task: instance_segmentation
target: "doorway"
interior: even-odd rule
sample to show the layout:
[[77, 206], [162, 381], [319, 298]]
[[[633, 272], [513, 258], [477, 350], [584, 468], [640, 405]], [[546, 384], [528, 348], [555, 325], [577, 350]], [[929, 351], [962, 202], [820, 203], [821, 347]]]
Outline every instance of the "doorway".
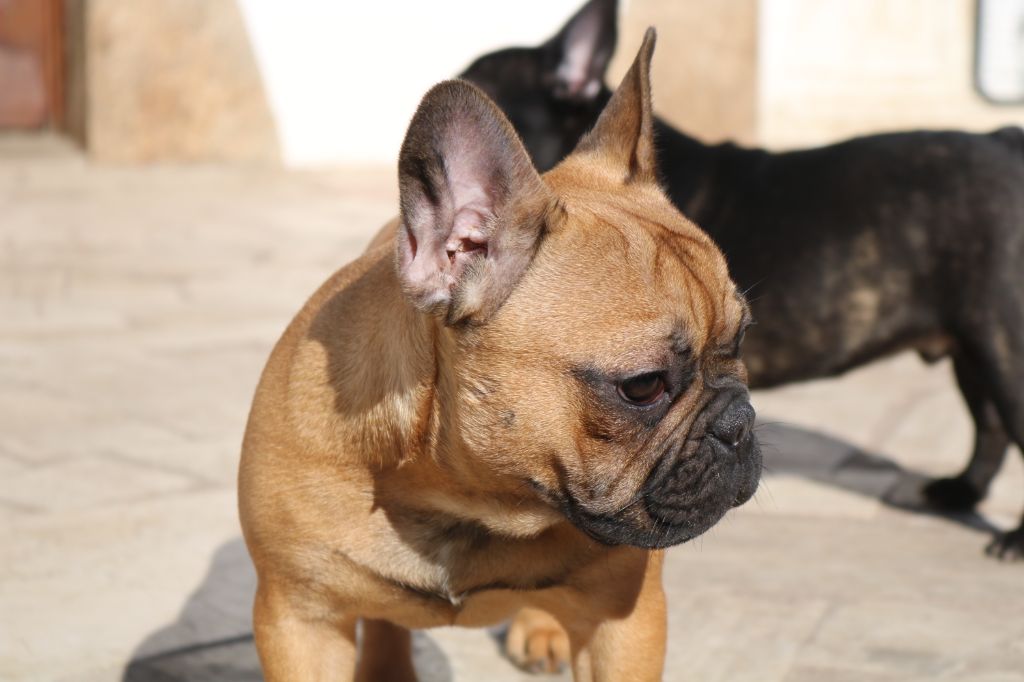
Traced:
[[0, 129], [39, 129], [62, 126], [64, 117], [64, 82], [63, 33], [64, 21], [62, 0], [0, 0]]

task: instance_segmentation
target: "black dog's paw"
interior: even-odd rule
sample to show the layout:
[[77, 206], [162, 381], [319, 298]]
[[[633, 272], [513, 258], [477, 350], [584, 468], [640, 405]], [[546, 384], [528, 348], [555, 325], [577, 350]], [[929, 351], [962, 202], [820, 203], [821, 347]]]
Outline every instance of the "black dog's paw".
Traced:
[[935, 479], [924, 486], [922, 491], [925, 500], [932, 508], [943, 511], [956, 512], [971, 511], [983, 497], [976, 487], [961, 477]]
[[986, 548], [986, 554], [1001, 560], [1008, 561], [1017, 561], [1024, 560], [1024, 526], [1009, 532], [998, 534]]

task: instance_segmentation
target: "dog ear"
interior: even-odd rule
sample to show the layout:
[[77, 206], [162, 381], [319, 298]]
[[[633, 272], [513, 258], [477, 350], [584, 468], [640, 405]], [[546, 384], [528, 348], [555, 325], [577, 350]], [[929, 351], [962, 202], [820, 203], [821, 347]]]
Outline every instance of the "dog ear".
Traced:
[[529, 264], [535, 252], [549, 212], [555, 204], [554, 197], [539, 176], [512, 127], [500, 110], [476, 87], [464, 81], [446, 81], [432, 88], [424, 97], [411, 122], [400, 153], [399, 168], [401, 224], [397, 240], [397, 268], [404, 292], [418, 309], [443, 316], [447, 324], [484, 320], [501, 305]]
[[627, 181], [644, 181], [657, 182], [657, 169], [653, 135], [653, 117], [650, 87], [650, 66], [657, 35], [653, 28], [648, 28], [639, 51], [633, 63], [597, 120], [593, 129], [582, 138], [572, 154], [598, 154], [609, 162], [622, 168]]
[[617, 0], [590, 0], [571, 18], [558, 34], [541, 47], [546, 53], [546, 79], [555, 97], [572, 100], [592, 100], [601, 92], [606, 71], [615, 49], [617, 38]]

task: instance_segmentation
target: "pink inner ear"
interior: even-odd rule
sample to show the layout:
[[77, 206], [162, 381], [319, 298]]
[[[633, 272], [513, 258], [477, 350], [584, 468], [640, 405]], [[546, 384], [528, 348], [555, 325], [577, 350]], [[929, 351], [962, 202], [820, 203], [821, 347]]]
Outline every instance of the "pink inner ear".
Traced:
[[410, 255], [410, 259], [415, 259], [417, 252], [418, 244], [415, 235], [408, 225], [403, 225], [408, 240]]
[[566, 55], [566, 59], [560, 64], [557, 70], [557, 76], [567, 87], [569, 93], [574, 95], [585, 94], [589, 96], [596, 94], [596, 90], [599, 85], [596, 81], [589, 79], [590, 64], [589, 59], [590, 55], [588, 45], [576, 44], [571, 46]]
[[[421, 307], [428, 309], [447, 300], [453, 281], [450, 274], [450, 265], [444, 254], [444, 242], [442, 236], [431, 230], [418, 230], [413, 226], [406, 224], [399, 238], [400, 269], [410, 293]], [[423, 212], [430, 212], [425, 207]]]
[[487, 244], [486, 226], [493, 216], [493, 199], [487, 186], [493, 172], [488, 166], [486, 150], [464, 138], [458, 146], [458, 152], [449, 163], [448, 174], [453, 202], [456, 211], [451, 229], [446, 241], [446, 249], [450, 252], [459, 252], [459, 244], [468, 243], [478, 248]]
[[557, 75], [566, 85], [571, 94], [576, 95], [594, 96], [600, 88], [600, 82], [594, 76], [593, 72], [601, 26], [601, 18], [592, 13], [577, 20], [566, 37], [562, 62], [558, 66]]
[[480, 228], [490, 219], [490, 214], [483, 211], [474, 206], [466, 206], [458, 211], [455, 217], [453, 229], [445, 245], [446, 252], [452, 267], [452, 275], [458, 278], [466, 262], [474, 256], [487, 256], [487, 237]]
[[[421, 198], [419, 215], [431, 217], [419, 225], [406, 226], [405, 232], [407, 244], [402, 255], [401, 266], [406, 280], [416, 292], [419, 301], [426, 307], [448, 299], [470, 261], [488, 255], [486, 227], [493, 215], [490, 196], [479, 178], [483, 173], [474, 173], [469, 161], [479, 160], [483, 154], [476, 154], [475, 158], [457, 157], [449, 160], [448, 174], [450, 198], [455, 211], [450, 224], [444, 225], [443, 211], [437, 211], [425, 198]], [[458, 148], [463, 154], [475, 148], [464, 142]]]

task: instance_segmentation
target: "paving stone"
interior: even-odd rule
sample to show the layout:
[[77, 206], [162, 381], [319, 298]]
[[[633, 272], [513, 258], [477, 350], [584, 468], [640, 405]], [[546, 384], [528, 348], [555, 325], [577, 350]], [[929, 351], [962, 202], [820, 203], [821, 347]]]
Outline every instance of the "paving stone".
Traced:
[[667, 657], [665, 680], [700, 680], [708, 682], [767, 682], [783, 679], [806, 641], [813, 633], [828, 607], [827, 601], [794, 597], [785, 609], [780, 609], [777, 598], [750, 598], [737, 589], [722, 590], [686, 589], [693, 579], [685, 579], [683, 572], [670, 569], [667, 579], [670, 604], [670, 644]]
[[72, 458], [67, 461], [33, 467], [7, 479], [0, 495], [0, 501], [41, 512], [72, 510], [106, 505], [168, 493], [185, 491], [197, 487], [195, 479], [177, 473], [138, 465], [123, 459], [81, 456]]
[[[1003, 613], [990, 613], [954, 611], [939, 604], [923, 604], [916, 601], [876, 601], [866, 598], [856, 603], [843, 605], [830, 610], [817, 630], [800, 653], [801, 664], [879, 675], [891, 675], [900, 679], [947, 679], [964, 676], [971, 657], [994, 650], [1010, 650], [1024, 635], [1024, 629], [1017, 623], [1007, 624]], [[1019, 661], [1004, 660], [1004, 668], [984, 673], [1024, 677]]]
[[[295, 310], [329, 272], [355, 256], [397, 207], [393, 167], [285, 174], [273, 170], [199, 166], [114, 167], [89, 165], [59, 144], [0, 138], [0, 449], [0, 680], [84, 682], [115, 680], [260, 680], [249, 624], [254, 576], [237, 528], [234, 485], [238, 451], [251, 394], [270, 347]], [[836, 378], [754, 393], [768, 471], [753, 502], [731, 513], [706, 535], [668, 552], [669, 644], [665, 680], [924, 681], [1024, 682], [1024, 566], [992, 561], [981, 552], [994, 531], [1015, 524], [1024, 505], [1024, 458], [1013, 451], [978, 514], [943, 516], [923, 512], [914, 500], [925, 477], [957, 471], [966, 460], [972, 428], [946, 362], [931, 366], [906, 353]], [[499, 630], [440, 629], [415, 634], [416, 662], [424, 682], [533, 680], [501, 657]]]
[[[0, 680], [86, 679], [106, 671], [122, 671], [137, 647], [170, 624], [176, 622], [190, 595], [202, 584], [220, 547], [239, 536], [233, 490], [219, 490], [160, 497], [82, 510], [63, 510], [31, 515], [0, 527]], [[178, 641], [194, 643], [236, 634], [248, 628], [248, 617], [239, 604], [252, 598], [252, 574], [244, 571], [233, 577], [222, 577], [221, 584], [237, 586], [220, 594], [216, 606], [206, 609], [203, 627]]]
[[883, 504], [880, 500], [854, 492], [850, 492], [792, 475], [770, 475], [763, 478], [755, 497], [748, 505], [752, 512], [771, 515], [802, 516], [817, 518], [835, 517], [869, 519], [876, 516]]

